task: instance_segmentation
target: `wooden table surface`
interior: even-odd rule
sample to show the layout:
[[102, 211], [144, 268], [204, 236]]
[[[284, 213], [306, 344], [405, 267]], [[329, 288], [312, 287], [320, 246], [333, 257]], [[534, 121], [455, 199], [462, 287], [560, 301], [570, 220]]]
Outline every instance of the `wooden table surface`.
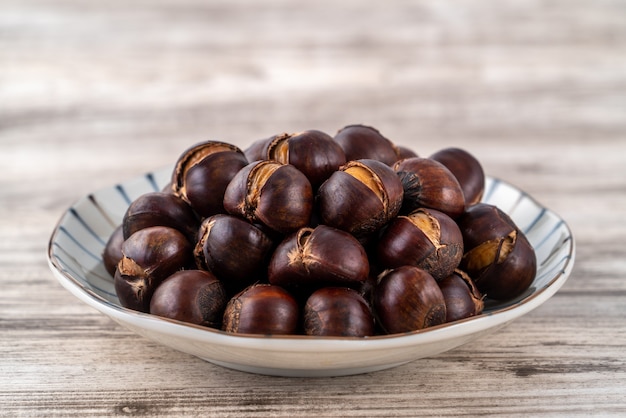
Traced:
[[[626, 1], [422, 1], [374, 2], [321, 0], [316, 2], [161, 0], [156, 1], [2, 0], [0, 12], [0, 416], [316, 416], [577, 416], [626, 416]], [[205, 139], [217, 139], [243, 146], [276, 133], [314, 128], [331, 133], [352, 122], [373, 125], [394, 141], [426, 155], [446, 146], [464, 146], [481, 160], [487, 173], [515, 184], [563, 217], [573, 230], [577, 245], [576, 267], [563, 288], [542, 306], [493, 334], [440, 355], [376, 373], [337, 378], [275, 378], [228, 370], [156, 344], [130, 332], [72, 296], [53, 278], [46, 261], [47, 240], [64, 210], [83, 195], [173, 163], [185, 148]]]

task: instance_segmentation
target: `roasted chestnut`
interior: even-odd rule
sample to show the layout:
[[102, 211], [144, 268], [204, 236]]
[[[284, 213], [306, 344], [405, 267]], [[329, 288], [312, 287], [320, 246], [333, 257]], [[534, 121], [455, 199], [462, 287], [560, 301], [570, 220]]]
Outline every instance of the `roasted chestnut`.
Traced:
[[303, 326], [305, 335], [318, 336], [331, 336], [364, 337], [374, 335], [375, 328], [373, 315], [370, 307], [364, 298], [354, 289], [341, 287], [326, 287], [317, 290], [308, 298], [303, 309]]
[[480, 314], [483, 310], [484, 306], [483, 298], [470, 277], [464, 272], [460, 270], [456, 270], [452, 274], [439, 282], [439, 286], [443, 295], [446, 305], [446, 322], [450, 322], [466, 318]]
[[209, 272], [198, 270], [182, 270], [176, 272], [164, 280], [154, 291], [150, 304], [150, 313], [158, 316], [219, 329], [221, 325], [224, 311], [228, 298], [221, 282]]
[[380, 276], [373, 297], [373, 306], [376, 318], [384, 331], [388, 334], [403, 333], [422, 329], [444, 323], [446, 318], [446, 307], [444, 298], [436, 281], [427, 271], [411, 266], [403, 266], [396, 269], [384, 271]]
[[139, 230], [151, 226], [166, 226], [174, 228], [178, 230], [182, 233], [190, 240], [194, 239], [199, 222], [193, 210], [187, 203], [177, 196], [173, 194], [161, 192], [149, 192], [138, 197], [129, 205], [123, 217], [122, 224], [124, 239], [126, 239]]
[[399, 158], [399, 151], [392, 141], [383, 136], [378, 130], [372, 127], [358, 124], [353, 125], [349, 125], [339, 130], [333, 140], [338, 143], [344, 151], [345, 155], [347, 161], [365, 159], [371, 159], [380, 161], [390, 166], [394, 164]]
[[445, 148], [433, 154], [429, 158], [439, 162], [448, 168], [457, 179], [463, 191], [466, 207], [480, 202], [484, 192], [485, 180], [485, 175], [482, 166], [478, 160], [471, 154], [467, 150], [459, 148]]
[[258, 283], [250, 286], [239, 293], [229, 300], [225, 309], [222, 327], [224, 331], [233, 333], [264, 334], [268, 335], [277, 334], [297, 334], [300, 311], [297, 302], [291, 294], [281, 287], [269, 284]]
[[358, 287], [367, 279], [369, 272], [369, 265], [367, 255], [363, 247], [356, 238], [347, 232], [323, 225], [319, 225], [315, 228], [303, 228], [286, 238], [275, 250], [270, 261], [268, 271], [268, 279], [270, 283], [291, 289], [296, 288], [313, 289], [328, 286], [343, 286]]
[[468, 208], [464, 214], [459, 218], [458, 223], [464, 238], [464, 254], [460, 266], [473, 280], [479, 290], [489, 298], [499, 300], [509, 299], [518, 296], [528, 289], [535, 277], [537, 265], [535, 252], [524, 234], [517, 227], [510, 217], [496, 206], [483, 203], [479, 203]]
[[198, 236], [198, 240], [194, 252], [197, 267], [211, 271], [222, 281], [229, 294], [234, 294], [255, 282], [265, 278], [267, 264], [274, 244], [270, 237], [257, 227], [242, 219], [226, 214], [218, 214], [205, 219], [202, 224]]
[[114, 276], [117, 265], [123, 256], [121, 248], [124, 241], [122, 225], [117, 226], [106, 242], [102, 255], [103, 263], [107, 272], [112, 276]]
[[368, 159], [350, 161], [335, 172], [320, 186], [317, 196], [317, 201], [320, 218], [323, 224], [347, 231], [358, 238], [362, 238], [376, 231], [397, 215], [401, 207], [403, 198], [403, 188], [400, 179], [390, 167], [379, 161]]
[[333, 141], [332, 137], [323, 132], [316, 130], [308, 130], [303, 132], [277, 135], [265, 144], [264, 159], [271, 159], [286, 164], [291, 164], [300, 170], [309, 180], [315, 190], [335, 171], [342, 165], [346, 163], [346, 157], [343, 150], [337, 142]]
[[155, 226], [142, 229], [136, 232], [123, 242], [122, 249], [123, 256], [118, 264], [114, 279], [115, 290], [122, 306], [144, 312], [148, 312], [152, 295], [157, 286], [166, 278], [175, 272], [189, 266], [192, 261], [192, 246], [183, 234], [173, 228], [162, 226]]
[[192, 208], [203, 218], [215, 214], [224, 212], [223, 197], [227, 186], [237, 172], [248, 164], [247, 158], [239, 148], [233, 145], [217, 141], [207, 141], [195, 145], [183, 152], [176, 163], [172, 176], [172, 185], [174, 193], [189, 203]]
[[416, 152], [409, 148], [404, 146], [396, 146], [398, 155], [397, 157], [397, 161], [399, 161], [403, 159], [412, 158], [418, 157], [418, 154]]
[[463, 237], [457, 224], [448, 216], [442, 212], [433, 209], [421, 208], [413, 211], [407, 215], [397, 217], [391, 221], [377, 242], [376, 253], [378, 261], [383, 268], [394, 268], [406, 265], [419, 267], [427, 271], [438, 281], [450, 275], [458, 266], [463, 255]]
[[253, 141], [248, 147], [243, 150], [245, 156], [248, 162], [252, 162], [266, 159], [264, 155], [264, 151], [266, 148], [267, 143], [272, 139], [270, 138], [266, 138]]
[[308, 225], [313, 208], [313, 193], [311, 185], [305, 175], [292, 165], [280, 163], [276, 161], [257, 161], [248, 165], [238, 172], [227, 187], [224, 196], [224, 207], [228, 213], [242, 217], [253, 223], [260, 223], [279, 233], [286, 234]]
[[401, 180], [404, 191], [403, 212], [409, 212], [420, 207], [432, 208], [440, 211], [455, 219], [462, 214], [465, 208], [465, 199], [460, 184], [454, 175], [443, 164], [431, 159], [418, 157], [405, 159], [397, 162], [394, 168]]

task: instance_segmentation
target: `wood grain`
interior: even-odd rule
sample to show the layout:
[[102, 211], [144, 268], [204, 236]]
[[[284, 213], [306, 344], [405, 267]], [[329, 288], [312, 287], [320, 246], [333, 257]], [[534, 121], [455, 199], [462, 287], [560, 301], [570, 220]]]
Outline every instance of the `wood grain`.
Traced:
[[[331, 2], [159, 0], [84, 2], [76, 0], [3, 0], [0, 7], [0, 416], [223, 416], [590, 416], [624, 416], [626, 412], [626, 261], [626, 156], [626, 1], [400, 1], [391, 3]], [[482, 161], [487, 173], [518, 185], [569, 222], [577, 242], [576, 268], [563, 289], [541, 307], [491, 335], [441, 355], [377, 373], [339, 378], [300, 379], [259, 376], [224, 369], [137, 337], [74, 298], [55, 281], [45, 262], [47, 240], [65, 208], [86, 193], [172, 163], [187, 146], [205, 139], [220, 139], [245, 147], [254, 140], [282, 132], [314, 128], [332, 133], [349, 123], [365, 123], [379, 128], [385, 135], [425, 156], [444, 146], [464, 146]]]

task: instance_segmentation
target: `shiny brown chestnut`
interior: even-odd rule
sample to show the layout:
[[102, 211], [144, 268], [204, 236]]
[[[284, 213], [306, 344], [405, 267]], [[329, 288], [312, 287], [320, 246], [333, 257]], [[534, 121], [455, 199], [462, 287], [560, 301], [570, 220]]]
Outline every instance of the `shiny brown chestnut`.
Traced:
[[365, 337], [374, 335], [375, 329], [375, 323], [371, 308], [364, 298], [354, 289], [341, 287], [325, 287], [313, 292], [307, 300], [303, 309], [303, 327], [305, 335], [318, 336]]
[[457, 179], [463, 191], [466, 207], [480, 202], [484, 192], [485, 180], [485, 175], [481, 164], [476, 157], [464, 149], [451, 147], [440, 150], [431, 155], [429, 158], [439, 162], [448, 168]]
[[177, 229], [182, 233], [191, 241], [194, 239], [199, 223], [199, 221], [189, 204], [174, 194], [161, 192], [149, 192], [138, 197], [130, 204], [125, 213], [122, 221], [123, 235], [125, 239], [141, 229], [152, 226], [165, 226]]
[[246, 158], [249, 163], [256, 161], [262, 160], [266, 159], [264, 155], [264, 151], [267, 144], [272, 138], [266, 138], [260, 139], [254, 141], [246, 148], [243, 151]]
[[124, 241], [123, 230], [121, 223], [118, 227], [116, 227], [106, 242], [102, 255], [103, 263], [107, 272], [112, 276], [114, 276], [117, 265], [123, 256], [121, 248]]
[[463, 255], [463, 239], [460, 229], [453, 219], [442, 212], [433, 209], [419, 208], [406, 215], [396, 217], [388, 225], [377, 242], [376, 251], [377, 260], [383, 268], [394, 268], [406, 265], [410, 265], [422, 268], [431, 274], [438, 281], [450, 275], [458, 266]]
[[333, 140], [338, 143], [344, 151], [347, 161], [366, 159], [371, 159], [380, 161], [390, 166], [394, 164], [399, 158], [399, 151], [393, 142], [384, 136], [375, 128], [369, 126], [358, 124], [346, 126], [338, 131]]
[[446, 307], [444, 298], [438, 285], [434, 278], [427, 271], [411, 266], [403, 266], [396, 269], [385, 271], [381, 274], [373, 296], [373, 307], [375, 315], [382, 329], [388, 334], [409, 332], [426, 328], [444, 323], [446, 318]]
[[464, 238], [465, 253], [459, 266], [471, 277], [479, 290], [489, 298], [499, 300], [510, 299], [520, 295], [529, 288], [535, 277], [537, 266], [536, 255], [531, 245], [524, 234], [517, 227], [510, 217], [496, 206], [483, 203], [479, 203], [468, 208], [464, 214], [459, 218], [458, 223]]
[[221, 280], [230, 295], [234, 294], [255, 282], [265, 278], [265, 270], [274, 244], [271, 238], [257, 227], [242, 219], [226, 214], [218, 214], [205, 219], [200, 227], [194, 253], [196, 260], [196, 265], [200, 268], [209, 270]]
[[114, 282], [115, 290], [122, 306], [144, 312], [148, 312], [151, 297], [157, 286], [166, 278], [175, 272], [189, 266], [192, 261], [192, 246], [185, 236], [176, 229], [163, 226], [154, 226], [139, 230], [126, 239], [121, 247], [123, 256], [118, 265], [115, 273]]
[[269, 284], [260, 283], [249, 286], [229, 300], [224, 312], [222, 329], [227, 332], [236, 333], [274, 335], [297, 334], [300, 310], [296, 301], [292, 295], [281, 287]]
[[369, 272], [369, 263], [365, 250], [356, 238], [347, 232], [323, 225], [319, 225], [315, 228], [302, 228], [284, 239], [278, 246], [272, 256], [268, 269], [268, 279], [270, 283], [292, 289], [314, 289], [327, 286], [338, 286], [359, 287], [367, 279]]
[[275, 160], [284, 164], [291, 164], [300, 170], [309, 180], [314, 190], [318, 188], [330, 175], [346, 162], [346, 157], [343, 150], [337, 142], [333, 141], [332, 137], [325, 133], [317, 130], [307, 130], [299, 133], [286, 133], [274, 136], [265, 146], [264, 159]]
[[174, 273], [163, 281], [155, 290], [151, 299], [149, 312], [154, 315], [199, 325], [220, 329], [224, 310], [228, 300], [226, 292], [221, 282], [213, 275], [207, 271], [195, 270], [182, 270]]
[[224, 196], [224, 207], [229, 214], [243, 217], [252, 223], [260, 223], [272, 230], [284, 234], [289, 233], [308, 225], [313, 209], [313, 193], [311, 184], [304, 174], [295, 167], [288, 164], [282, 164], [276, 161], [256, 161], [246, 166], [237, 173], [226, 189]]
[[403, 199], [403, 188], [400, 179], [390, 167], [379, 161], [367, 159], [348, 162], [330, 176], [320, 187], [317, 194], [317, 201], [320, 219], [322, 223], [349, 232], [358, 238], [362, 238], [376, 231], [397, 215], [401, 207]]
[[446, 305], [446, 322], [450, 322], [478, 315], [483, 311], [484, 305], [483, 298], [480, 292], [476, 287], [472, 279], [464, 272], [458, 269], [449, 276], [439, 282], [439, 286], [443, 295]]
[[419, 156], [415, 151], [405, 146], [397, 146], [397, 154], [398, 152], [397, 161], [398, 161], [409, 158], [414, 158]]
[[462, 214], [465, 208], [465, 199], [460, 184], [454, 175], [442, 164], [437, 161], [427, 158], [417, 158], [405, 159], [397, 162], [393, 167], [401, 180], [404, 190], [403, 212], [409, 212], [420, 207], [432, 208], [440, 211], [455, 219]]
[[244, 153], [237, 146], [219, 141], [207, 141], [192, 146], [180, 155], [172, 174], [172, 186], [174, 193], [187, 202], [201, 218], [224, 212], [223, 197], [227, 186], [237, 172], [247, 165], [248, 161]]

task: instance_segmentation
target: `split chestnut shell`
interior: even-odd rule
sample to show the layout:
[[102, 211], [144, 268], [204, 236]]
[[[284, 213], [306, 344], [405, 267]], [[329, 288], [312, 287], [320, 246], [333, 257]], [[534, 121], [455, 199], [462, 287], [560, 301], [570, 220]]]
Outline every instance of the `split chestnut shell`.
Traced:
[[252, 223], [259, 223], [274, 231], [284, 234], [292, 232], [309, 224], [313, 208], [313, 192], [311, 184], [304, 174], [298, 170], [295, 166], [274, 161], [268, 161], [264, 160], [251, 163], [239, 171], [228, 185], [224, 195], [224, 208], [230, 214], [242, 217]]
[[403, 194], [402, 184], [398, 176], [390, 167], [379, 161], [368, 159], [350, 161], [329, 177], [318, 190], [317, 201], [319, 213], [322, 223], [348, 232], [359, 238], [363, 238], [379, 229], [398, 214], [402, 204]]

